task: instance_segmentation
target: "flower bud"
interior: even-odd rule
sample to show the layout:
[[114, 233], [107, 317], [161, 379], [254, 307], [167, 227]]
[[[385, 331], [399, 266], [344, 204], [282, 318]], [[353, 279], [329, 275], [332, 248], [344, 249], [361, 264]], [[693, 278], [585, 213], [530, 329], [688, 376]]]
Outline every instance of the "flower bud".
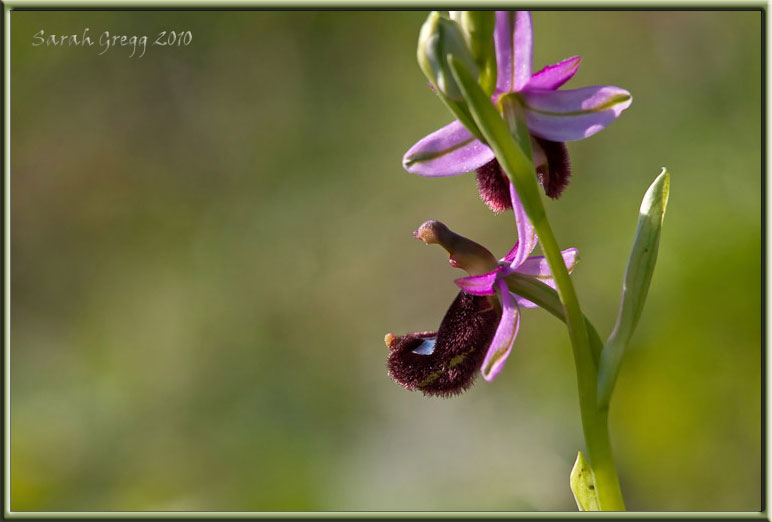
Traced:
[[467, 45], [463, 32], [457, 23], [447, 18], [442, 17], [439, 13], [433, 10], [420, 30], [417, 53], [418, 64], [424, 73], [437, 90], [449, 100], [458, 101], [464, 100], [452, 74], [447, 59], [449, 54], [462, 62], [475, 77], [478, 73], [478, 69], [474, 59]]
[[495, 87], [496, 79], [496, 62], [493, 36], [496, 22], [496, 11], [449, 11], [451, 19], [459, 24], [471, 54], [480, 72], [479, 76], [480, 84], [487, 93], [492, 93]]

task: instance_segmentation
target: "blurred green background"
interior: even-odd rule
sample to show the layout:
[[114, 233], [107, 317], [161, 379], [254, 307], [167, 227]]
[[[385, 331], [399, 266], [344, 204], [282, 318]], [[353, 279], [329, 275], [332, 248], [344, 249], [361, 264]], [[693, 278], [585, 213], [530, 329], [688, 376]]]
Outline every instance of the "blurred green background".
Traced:
[[[418, 243], [410, 234], [424, 219], [438, 219], [502, 256], [514, 242], [512, 216], [491, 214], [478, 198], [473, 175], [427, 180], [402, 171], [401, 156], [416, 140], [452, 119], [428, 87], [415, 62], [415, 43], [425, 12], [13, 12], [11, 16], [12, 127], [11, 166], [12, 328], [11, 509], [20, 510], [575, 510], [567, 479], [577, 451], [583, 447], [570, 342], [561, 324], [543, 310], [525, 310], [516, 346], [501, 376], [448, 401], [402, 390], [386, 375], [384, 333], [436, 329], [457, 290], [444, 251]], [[627, 504], [631, 510], [760, 510], [761, 497], [761, 193], [762, 171], [762, 12], [534, 12], [535, 69], [578, 53], [584, 64], [567, 88], [611, 83], [632, 91], [635, 103], [609, 129], [587, 140], [568, 144], [575, 174], [561, 200], [546, 205], [562, 248], [579, 247], [583, 259], [574, 276], [582, 304], [604, 338], [612, 327], [642, 194], [664, 165], [672, 172], [671, 196], [652, 289], [612, 401], [611, 430]], [[81, 34], [87, 26], [94, 41], [102, 33], [156, 36], [161, 30], [192, 31], [188, 47], [149, 47], [141, 59], [128, 48], [32, 47], [33, 34]]]

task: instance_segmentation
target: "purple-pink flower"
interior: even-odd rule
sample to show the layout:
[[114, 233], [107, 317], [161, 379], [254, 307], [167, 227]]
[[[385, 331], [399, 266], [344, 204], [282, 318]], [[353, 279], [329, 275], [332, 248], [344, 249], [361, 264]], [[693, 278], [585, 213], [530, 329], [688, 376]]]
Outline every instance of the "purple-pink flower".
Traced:
[[[603, 129], [618, 117], [632, 102], [631, 94], [623, 89], [611, 86], [598, 86], [569, 90], [557, 90], [575, 74], [582, 59], [578, 56], [567, 59], [532, 74], [532, 47], [533, 41], [531, 17], [528, 11], [498, 11], [494, 36], [497, 69], [497, 82], [492, 98], [494, 105], [505, 94], [516, 93], [524, 111], [527, 125], [532, 138], [533, 162], [548, 196], [557, 198], [567, 182], [570, 170], [567, 151], [563, 142], [584, 139]], [[409, 172], [429, 177], [452, 176], [476, 170], [481, 197], [492, 210], [499, 212], [511, 207], [507, 187], [509, 180], [502, 171], [490, 148], [478, 140], [457, 120], [422, 139], [407, 151], [403, 159], [403, 166]]]
[[[538, 305], [509, 291], [505, 278], [515, 272], [534, 277], [555, 288], [553, 277], [545, 258], [541, 256], [529, 256], [536, 246], [537, 237], [513, 188], [511, 194], [518, 232], [518, 241], [508, 254], [498, 262], [490, 252], [479, 244], [457, 235], [436, 221], [425, 222], [414, 234], [427, 243], [439, 243], [450, 253], [450, 265], [467, 270], [471, 275], [455, 280], [461, 291], [451, 305], [437, 331], [417, 332], [399, 336], [390, 333], [384, 338], [390, 352], [387, 362], [390, 376], [406, 389], [419, 390], [428, 395], [449, 396], [468, 389], [479, 370], [487, 381], [491, 381], [499, 374], [512, 348], [519, 329], [521, 307], [532, 308]], [[578, 250], [569, 249], [561, 252], [567, 268], [570, 273], [578, 260]]]

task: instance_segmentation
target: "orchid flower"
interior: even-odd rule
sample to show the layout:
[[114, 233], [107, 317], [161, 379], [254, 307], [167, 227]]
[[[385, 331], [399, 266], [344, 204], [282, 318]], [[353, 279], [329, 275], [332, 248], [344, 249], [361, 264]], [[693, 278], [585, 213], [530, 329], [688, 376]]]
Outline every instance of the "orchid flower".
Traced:
[[[420, 332], [399, 336], [389, 333], [384, 339], [390, 351], [387, 364], [391, 377], [407, 389], [419, 390], [428, 395], [450, 396], [467, 389], [472, 383], [479, 369], [487, 382], [493, 380], [501, 370], [511, 350], [519, 329], [520, 307], [533, 308], [537, 305], [509, 291], [505, 278], [514, 273], [535, 277], [554, 288], [553, 276], [543, 256], [529, 256], [536, 244], [536, 236], [517, 196], [513, 189], [512, 198], [517, 219], [519, 239], [507, 255], [497, 262], [493, 255], [481, 245], [456, 234], [437, 221], [427, 221], [413, 234], [428, 244], [438, 243], [450, 253], [451, 266], [465, 269], [471, 275], [454, 281], [462, 289], [449, 308], [437, 331]], [[572, 271], [578, 259], [578, 250], [569, 249], [562, 252], [568, 271]]]
[[[532, 75], [532, 26], [530, 13], [526, 11], [498, 11], [496, 15], [494, 38], [497, 68], [496, 86], [492, 98], [495, 106], [504, 94], [516, 93], [522, 106], [531, 137], [534, 165], [548, 197], [557, 198], [567, 183], [570, 172], [569, 158], [564, 142], [587, 138], [603, 129], [618, 117], [633, 101], [630, 93], [618, 87], [600, 86], [561, 91], [557, 89], [569, 80], [578, 69], [582, 58], [576, 56], [546, 67]], [[508, 186], [509, 180], [502, 170], [491, 149], [472, 135], [459, 121], [455, 121], [416, 142], [403, 157], [403, 166], [409, 172], [428, 177], [452, 176], [476, 170], [479, 193], [484, 202], [497, 213], [511, 208]]]

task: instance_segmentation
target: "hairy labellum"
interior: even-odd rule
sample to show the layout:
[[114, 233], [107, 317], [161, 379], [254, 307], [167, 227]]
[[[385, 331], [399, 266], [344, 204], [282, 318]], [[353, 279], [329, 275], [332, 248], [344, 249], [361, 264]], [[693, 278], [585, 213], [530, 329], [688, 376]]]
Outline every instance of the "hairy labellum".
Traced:
[[546, 159], [544, 163], [536, 166], [537, 174], [547, 196], [554, 199], [558, 198], [568, 183], [571, 172], [570, 163], [567, 148], [563, 142], [559, 142], [551, 141], [534, 136], [531, 137], [542, 150]]
[[512, 208], [510, 192], [509, 188], [510, 180], [503, 171], [498, 161], [495, 158], [476, 170], [476, 175], [478, 191], [483, 202], [494, 212], [500, 213]]
[[[550, 141], [532, 135], [535, 166], [538, 178], [545, 190], [546, 195], [554, 199], [558, 198], [568, 183], [571, 171], [569, 155], [565, 143]], [[493, 211], [499, 213], [506, 211], [512, 207], [509, 187], [510, 181], [498, 162], [495, 158], [476, 170], [476, 175], [478, 191], [483, 202]]]
[[501, 315], [486, 297], [460, 292], [449, 308], [437, 332], [413, 333], [398, 337], [390, 334], [385, 337], [390, 351], [387, 363], [389, 375], [402, 386], [410, 390], [421, 390], [425, 395], [442, 396], [451, 396], [466, 390], [479, 372], [485, 354], [492, 340]]

